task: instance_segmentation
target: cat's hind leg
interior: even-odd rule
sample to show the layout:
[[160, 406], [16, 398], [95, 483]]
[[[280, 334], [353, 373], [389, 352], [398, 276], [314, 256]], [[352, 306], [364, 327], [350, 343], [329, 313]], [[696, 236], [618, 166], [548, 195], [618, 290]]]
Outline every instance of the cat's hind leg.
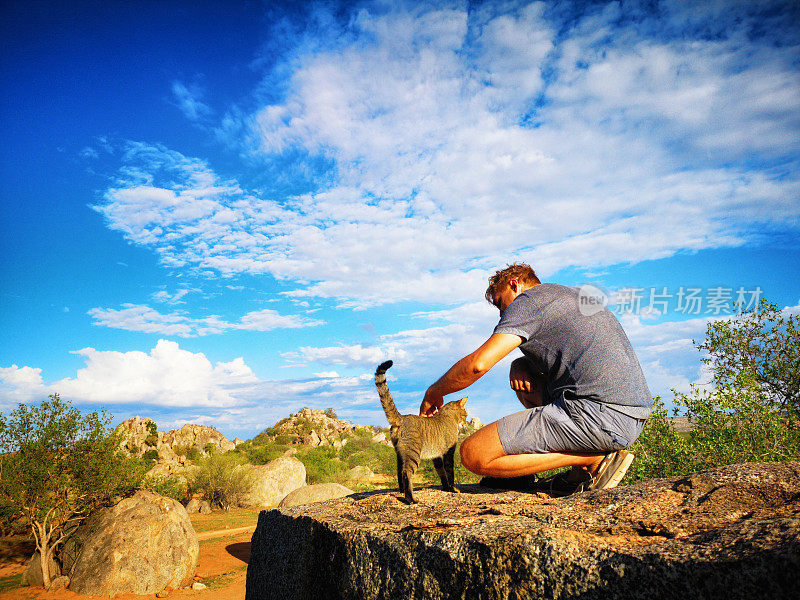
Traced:
[[403, 467], [403, 460], [399, 452], [396, 449], [396, 464], [398, 484], [398, 489], [402, 494], [405, 490], [404, 476]]
[[401, 459], [401, 453], [398, 451], [398, 459], [402, 461], [402, 485], [401, 489], [404, 493], [404, 501], [408, 504], [419, 502], [413, 497], [413, 476], [418, 468], [419, 460], [419, 456], [413, 453], [407, 452]]

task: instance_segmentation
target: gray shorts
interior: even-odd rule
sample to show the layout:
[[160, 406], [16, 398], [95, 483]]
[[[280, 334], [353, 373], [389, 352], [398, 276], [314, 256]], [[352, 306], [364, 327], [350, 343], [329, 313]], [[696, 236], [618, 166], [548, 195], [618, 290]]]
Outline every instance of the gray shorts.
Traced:
[[619, 450], [627, 447], [634, 442], [644, 427], [645, 419], [636, 419], [614, 410], [606, 405], [590, 400], [559, 397], [546, 405], [521, 411], [505, 417], [496, 422], [499, 436], [506, 454], [523, 454], [557, 452], [599, 452]]

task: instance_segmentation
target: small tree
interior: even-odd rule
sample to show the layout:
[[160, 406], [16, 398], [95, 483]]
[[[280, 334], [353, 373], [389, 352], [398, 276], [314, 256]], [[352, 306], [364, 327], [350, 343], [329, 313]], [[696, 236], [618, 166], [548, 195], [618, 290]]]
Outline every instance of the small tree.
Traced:
[[723, 319], [711, 321], [707, 327], [706, 340], [697, 347], [709, 353], [701, 360], [711, 366], [715, 384], [719, 389], [740, 387], [741, 378], [750, 381], [749, 387], [758, 386], [765, 403], [777, 405], [779, 409], [793, 412], [796, 416], [800, 415], [800, 335], [798, 317], [794, 315], [784, 315], [777, 305], [762, 299], [756, 310], [743, 313], [734, 319]]
[[141, 479], [143, 473], [117, 452], [119, 439], [106, 428], [111, 418], [103, 412], [84, 415], [54, 394], [37, 406], [21, 405], [8, 416], [0, 415], [0, 499], [7, 501], [30, 526], [41, 558], [43, 581], [46, 588], [50, 584], [49, 561], [55, 550], [84, 517], [119, 494], [132, 492]]

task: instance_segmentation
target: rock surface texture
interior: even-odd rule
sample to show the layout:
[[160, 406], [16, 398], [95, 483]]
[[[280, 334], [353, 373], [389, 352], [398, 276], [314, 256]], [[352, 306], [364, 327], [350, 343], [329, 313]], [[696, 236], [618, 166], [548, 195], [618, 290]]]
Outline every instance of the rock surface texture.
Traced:
[[419, 490], [419, 504], [407, 506], [399, 501], [397, 493], [362, 493], [331, 502], [261, 512], [252, 541], [252, 552], [247, 574], [246, 599], [443, 599], [612, 598], [616, 599], [769, 598], [796, 597], [800, 564], [800, 462], [734, 465], [674, 478], [653, 480], [632, 486], [581, 493], [563, 499], [516, 492], [499, 492], [466, 485], [458, 495], [430, 488]]
[[198, 563], [199, 553], [198, 539], [184, 507], [177, 501], [141, 490], [111, 507], [100, 510], [89, 517], [69, 539], [62, 552], [63, 570], [70, 578], [70, 590], [77, 593], [110, 596], [123, 593], [154, 594], [166, 589], [177, 589], [191, 583]]

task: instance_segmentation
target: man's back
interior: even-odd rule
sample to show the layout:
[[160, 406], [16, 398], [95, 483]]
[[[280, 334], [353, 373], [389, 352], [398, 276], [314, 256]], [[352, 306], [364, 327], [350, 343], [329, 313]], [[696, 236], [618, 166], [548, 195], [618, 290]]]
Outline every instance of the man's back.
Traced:
[[616, 318], [607, 308], [588, 316], [580, 311], [578, 289], [553, 283], [542, 283], [522, 292], [503, 313], [494, 333], [512, 333], [524, 338], [520, 349], [545, 376], [547, 382], [545, 393], [550, 400], [564, 394], [567, 398], [586, 398], [614, 406], [616, 410], [637, 418], [644, 418], [649, 414], [652, 399], [640, 366], [625, 332]]

